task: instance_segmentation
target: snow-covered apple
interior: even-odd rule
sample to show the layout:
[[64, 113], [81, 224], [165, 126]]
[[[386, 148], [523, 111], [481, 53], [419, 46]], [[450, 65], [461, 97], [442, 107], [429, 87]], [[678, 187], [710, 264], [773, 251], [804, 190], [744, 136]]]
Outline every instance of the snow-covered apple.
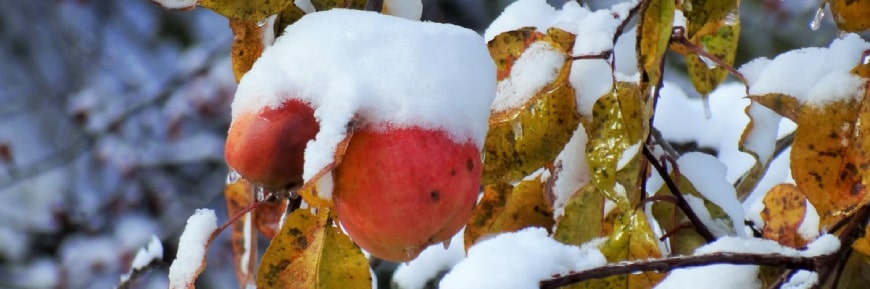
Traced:
[[365, 127], [353, 133], [340, 165], [334, 172], [335, 185], [334, 194], [336, 213], [344, 228], [355, 242], [375, 256], [392, 261], [408, 261], [415, 257], [430, 244], [445, 242], [464, 226], [471, 214], [480, 187], [481, 169], [479, 148], [472, 142], [456, 143], [446, 132], [418, 127], [377, 129]]

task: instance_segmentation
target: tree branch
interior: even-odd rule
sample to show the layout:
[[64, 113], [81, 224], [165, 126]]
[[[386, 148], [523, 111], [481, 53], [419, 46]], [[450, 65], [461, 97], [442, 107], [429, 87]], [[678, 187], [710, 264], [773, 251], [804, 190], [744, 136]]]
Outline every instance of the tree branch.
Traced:
[[643, 146], [643, 153], [662, 178], [668, 188], [677, 200], [677, 205], [684, 213], [695, 228], [696, 230], [708, 243], [716, 240], [716, 238], [701, 220], [693, 210], [679, 190], [675, 182], [670, 177], [667, 171], [656, 159], [647, 146]]
[[686, 256], [621, 263], [569, 274], [540, 282], [540, 288], [545, 289], [557, 288], [587, 280], [603, 278], [615, 275], [629, 274], [650, 271], [667, 271], [682, 268], [705, 266], [717, 264], [748, 265], [765, 265], [791, 269], [816, 270], [829, 254], [815, 257], [803, 257], [787, 256], [776, 254], [753, 254], [720, 252], [710, 254], [691, 256]]

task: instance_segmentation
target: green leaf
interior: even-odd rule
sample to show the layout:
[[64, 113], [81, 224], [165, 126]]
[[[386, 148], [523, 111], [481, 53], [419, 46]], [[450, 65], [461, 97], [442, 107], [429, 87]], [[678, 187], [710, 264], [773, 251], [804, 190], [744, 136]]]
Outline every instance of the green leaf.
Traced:
[[627, 196], [618, 192], [615, 188], [617, 183], [617, 169], [623, 154], [632, 144], [631, 139], [623, 119], [622, 110], [616, 93], [608, 93], [597, 100], [593, 108], [591, 125], [587, 127], [588, 142], [586, 149], [587, 162], [591, 172], [591, 181], [604, 196], [615, 203], [623, 210], [630, 208], [630, 202]]
[[[734, 60], [736, 55], [740, 29], [740, 24], [738, 20], [733, 23], [722, 25], [719, 29], [708, 35], [700, 35], [699, 39], [691, 41], [703, 47], [709, 53], [729, 65], [733, 65]], [[695, 54], [689, 54], [686, 59], [688, 68], [688, 74], [693, 85], [698, 92], [705, 97], [724, 81], [728, 75], [728, 71], [724, 68], [718, 66], [711, 68]], [[721, 2], [719, 1], [705, 1], [708, 2]]]
[[564, 215], [557, 220], [555, 230], [553, 234], [554, 239], [563, 243], [573, 245], [581, 245], [595, 238], [601, 237], [602, 233], [602, 228], [604, 204], [604, 197], [596, 188], [593, 184], [588, 183], [571, 197], [570, 197], [564, 207]]
[[696, 34], [705, 35], [711, 34], [719, 29], [723, 20], [727, 17], [729, 13], [734, 12], [739, 8], [739, 0], [718, 0], [714, 1], [702, 0], [687, 0], [682, 3], [682, 10], [687, 20], [687, 37], [691, 39], [695, 37]]
[[475, 208], [465, 230], [465, 249], [469, 248], [481, 237], [507, 232], [514, 232], [527, 227], [541, 227], [550, 230], [554, 223], [551, 207], [545, 202], [543, 185], [539, 177], [532, 180], [523, 181], [514, 186], [507, 184], [496, 184], [484, 186], [484, 196]]

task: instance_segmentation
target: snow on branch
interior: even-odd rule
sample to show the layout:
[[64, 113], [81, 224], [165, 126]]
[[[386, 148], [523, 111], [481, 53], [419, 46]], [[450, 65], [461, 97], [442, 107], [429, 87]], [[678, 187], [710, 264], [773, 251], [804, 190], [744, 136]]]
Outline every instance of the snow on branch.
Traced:
[[212, 235], [217, 229], [217, 219], [214, 211], [209, 209], [197, 209], [193, 215], [188, 218], [187, 224], [180, 238], [176, 258], [171, 265], [169, 269], [169, 289], [180, 289], [193, 288], [194, 281], [204, 268], [206, 263], [205, 256]]

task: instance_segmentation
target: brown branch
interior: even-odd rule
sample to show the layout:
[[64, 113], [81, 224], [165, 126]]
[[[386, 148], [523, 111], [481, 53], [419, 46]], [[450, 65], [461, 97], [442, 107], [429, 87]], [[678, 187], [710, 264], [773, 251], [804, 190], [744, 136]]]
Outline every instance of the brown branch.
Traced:
[[[819, 278], [817, 284], [811, 288], [821, 288], [821, 285], [826, 283], [827, 280], [836, 269], [837, 265], [845, 263], [848, 258], [851, 251], [851, 244], [857, 239], [863, 235], [864, 229], [870, 216], [870, 202], [864, 204], [849, 218], [850, 220], [839, 236], [841, 246], [837, 253], [817, 271]], [[834, 263], [832, 267], [830, 263]]]
[[825, 255], [814, 257], [804, 257], [786, 256], [778, 254], [759, 254], [737, 253], [720, 252], [709, 254], [690, 256], [685, 256], [620, 263], [569, 274], [540, 282], [540, 289], [550, 289], [578, 283], [586, 280], [603, 278], [611, 276], [651, 271], [663, 272], [681, 268], [696, 267], [720, 264], [743, 265], [757, 265], [774, 266], [791, 269], [816, 270], [829, 255]]
[[597, 54], [581, 55], [575, 56], [571, 56], [567, 59], [570, 61], [580, 60], [597, 59], [607, 60], [613, 54], [613, 50], [607, 50]]
[[692, 223], [696, 230], [708, 243], [716, 240], [716, 238], [710, 231], [697, 215], [680, 192], [675, 182], [671, 179], [669, 174], [657, 160], [647, 146], [643, 146], [643, 153], [662, 178], [670, 191], [678, 200], [677, 205], [684, 213], [691, 223]]

